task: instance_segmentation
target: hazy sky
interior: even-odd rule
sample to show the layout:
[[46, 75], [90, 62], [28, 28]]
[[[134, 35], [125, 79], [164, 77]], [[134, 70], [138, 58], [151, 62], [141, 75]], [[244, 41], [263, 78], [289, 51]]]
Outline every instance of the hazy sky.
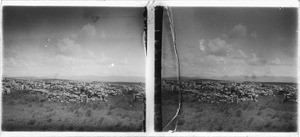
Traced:
[[4, 47], [3, 51], [4, 55], [3, 68], [4, 75], [9, 76], [44, 76], [53, 77], [76, 76], [132, 76], [145, 77], [145, 51], [142, 43], [143, 21], [143, 8], [116, 8], [112, 7], [108, 8], [98, 7], [97, 8], [65, 7], [4, 7], [3, 15], [4, 19], [3, 25], [4, 29]]
[[[297, 57], [297, 10], [292, 8], [203, 8], [172, 8], [177, 39], [177, 43], [181, 65], [182, 76], [197, 77], [199, 76], [206, 77], [241, 76], [280, 76], [297, 77], [297, 69], [296, 65]], [[175, 58], [171, 42], [171, 35], [166, 14], [164, 15], [164, 28], [163, 33], [164, 37], [163, 48], [163, 76], [167, 77], [172, 76], [176, 76]]]

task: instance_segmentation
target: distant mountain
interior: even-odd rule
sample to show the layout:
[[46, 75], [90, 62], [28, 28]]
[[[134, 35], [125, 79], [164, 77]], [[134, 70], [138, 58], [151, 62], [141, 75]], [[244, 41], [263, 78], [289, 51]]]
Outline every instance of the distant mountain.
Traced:
[[50, 79], [46, 77], [42, 77], [30, 76], [21, 76], [19, 77], [10, 77], [8, 78], [21, 79], [26, 79], [24, 80], [29, 79]]
[[61, 80], [72, 80], [85, 81], [89, 82], [93, 81], [108, 82], [143, 82], [143, 83], [145, 82], [145, 78], [141, 77], [128, 77], [110, 76], [105, 77], [95, 76], [77, 76], [61, 77], [57, 78], [47, 77], [43, 77], [29, 76], [26, 76], [22, 77], [12, 77], [10, 78], [21, 79], [42, 79]]
[[71, 77], [66, 77], [66, 79], [76, 80], [85, 81], [93, 81], [110, 82], [143, 82], [143, 83], [145, 82], [145, 78], [141, 77], [128, 77], [112, 76], [101, 77], [99, 76], [75, 76]]
[[[253, 77], [247, 76], [225, 76], [221, 77], [181, 77], [182, 80], [198, 80], [203, 79], [220, 80], [238, 81], [261, 82], [291, 82], [295, 83], [297, 82], [297, 78], [293, 77], [284, 77], [266, 76], [251, 76]], [[163, 79], [175, 80], [178, 78], [176, 77], [164, 77]]]
[[296, 83], [297, 82], [297, 78], [293, 77], [284, 77], [268, 76], [236, 76], [232, 77], [228, 76], [225, 76], [221, 78], [221, 80], [225, 80], [240, 81], [244, 81], [261, 82], [292, 82]]

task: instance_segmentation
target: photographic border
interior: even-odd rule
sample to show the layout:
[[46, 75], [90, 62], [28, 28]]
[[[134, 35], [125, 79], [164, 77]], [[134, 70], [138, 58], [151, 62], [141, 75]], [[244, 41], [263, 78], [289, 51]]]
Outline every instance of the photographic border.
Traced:
[[[241, 1], [233, 0], [203, 0], [199, 1], [193, 0], [127, 0], [110, 0], [104, 1], [91, 0], [87, 1], [79, 0], [46, 0], [48, 1], [37, 0], [33, 1], [21, 0], [16, 1], [12, 0], [2, 0], [0, 10], [3, 11], [3, 6], [55, 6], [97, 7], [147, 7], [148, 11], [148, 23], [147, 42], [148, 48], [146, 60], [146, 107], [146, 132], [76, 132], [5, 132], [1, 131], [0, 135], [3, 136], [64, 136], [254, 136], [272, 136], [276, 137], [287, 136], [298, 136], [298, 132], [282, 133], [258, 132], [177, 132], [173, 133], [165, 132], [155, 132], [154, 129], [154, 59], [154, 55], [155, 51], [154, 46], [154, 6], [159, 6], [191, 7], [267, 7], [294, 7], [298, 9], [298, 31], [299, 29], [299, 2], [296, 0], [239, 0]], [[1, 36], [1, 49], [0, 53], [2, 56], [1, 61], [1, 76], [2, 74], [3, 42], [2, 38], [3, 36], [2, 26], [0, 30]], [[297, 79], [299, 84], [299, 62], [300, 64], [299, 57], [297, 54], [298, 60], [297, 69]], [[3, 25], [3, 14], [0, 14], [1, 19], [0, 20]], [[299, 118], [297, 118], [298, 124], [298, 130], [299, 132]], [[299, 117], [299, 104], [298, 106], [298, 115]], [[2, 89], [2, 79], [1, 81], [1, 91]], [[298, 48], [298, 54], [300, 51], [299, 46]], [[298, 83], [298, 92], [300, 87]], [[2, 109], [2, 101], [1, 103], [1, 111]], [[0, 115], [2, 120], [2, 112]], [[298, 37], [298, 44], [299, 42], [299, 34]], [[0, 96], [2, 100], [2, 93]]]

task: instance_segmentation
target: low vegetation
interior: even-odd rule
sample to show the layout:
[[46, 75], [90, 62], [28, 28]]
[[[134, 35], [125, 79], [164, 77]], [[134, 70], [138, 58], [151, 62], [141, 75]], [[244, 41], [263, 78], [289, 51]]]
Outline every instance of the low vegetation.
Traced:
[[3, 103], [2, 120], [3, 118], [2, 130], [7, 131], [143, 131], [143, 121], [144, 117], [143, 113], [144, 105], [143, 101], [130, 101], [126, 100], [126, 96], [109, 96], [107, 102], [98, 100], [87, 102], [82, 102], [78, 103], [74, 102], [70, 103], [64, 102], [55, 102], [46, 100], [47, 96], [43, 94], [32, 93], [28, 92], [23, 92], [19, 94], [14, 93], [3, 95]]

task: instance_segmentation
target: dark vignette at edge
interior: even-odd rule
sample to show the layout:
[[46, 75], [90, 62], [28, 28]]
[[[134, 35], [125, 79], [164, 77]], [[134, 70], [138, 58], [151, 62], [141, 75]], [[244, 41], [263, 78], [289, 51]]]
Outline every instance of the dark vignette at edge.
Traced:
[[156, 7], [155, 8], [155, 70], [155, 82], [154, 80], [155, 86], [155, 95], [154, 93], [155, 101], [155, 123], [154, 121], [155, 127], [155, 131], [162, 131], [162, 118], [161, 93], [161, 68], [162, 44], [162, 30], [163, 12], [163, 6], [158, 6]]

